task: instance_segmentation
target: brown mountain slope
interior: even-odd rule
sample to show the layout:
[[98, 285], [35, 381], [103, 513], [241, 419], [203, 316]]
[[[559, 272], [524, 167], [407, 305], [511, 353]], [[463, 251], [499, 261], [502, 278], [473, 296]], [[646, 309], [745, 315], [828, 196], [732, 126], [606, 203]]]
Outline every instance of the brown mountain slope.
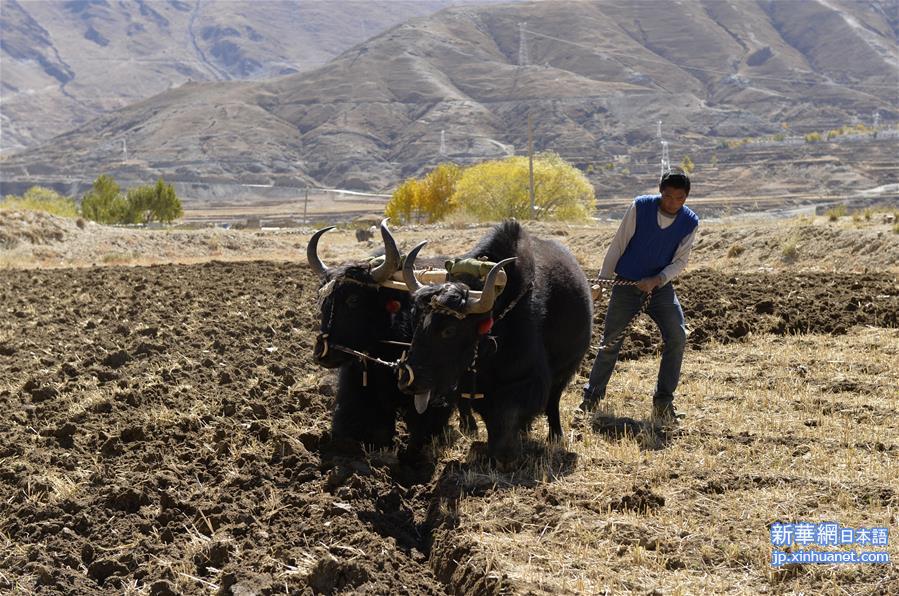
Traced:
[[[444, 159], [465, 163], [522, 150], [526, 145], [528, 112], [534, 115], [537, 150], [554, 150], [583, 166], [609, 163], [616, 155], [629, 154], [648, 175], [657, 163], [656, 121], [663, 120], [675, 161], [687, 153], [710, 155], [722, 139], [792, 131], [827, 130], [879, 112], [882, 122], [896, 122], [896, 20], [880, 3], [824, 2], [721, 2], [687, 0], [677, 3], [639, 2], [624, 4], [550, 2], [449, 9], [431, 17], [412, 20], [350, 50], [316, 70], [261, 83], [186, 86], [96, 120], [40, 148], [3, 161], [7, 180], [83, 181], [84, 172], [110, 171], [129, 178], [164, 175], [177, 180], [302, 185], [310, 182], [332, 186], [383, 189]], [[888, 155], [896, 142], [881, 138], [876, 146], [864, 142], [836, 153]], [[767, 158], [797, 160], [810, 157], [806, 147], [785, 146]], [[879, 183], [895, 169], [866, 177], [853, 172], [846, 179], [862, 185]], [[129, 162], [121, 164], [123, 139], [128, 142]], [[829, 145], [814, 149], [828, 160]]]
[[3, 136], [0, 150], [6, 151], [31, 146], [107, 112], [191, 81], [258, 79], [306, 71], [320, 66], [348, 48], [408, 18], [428, 14], [455, 2], [448, 0], [332, 0], [328, 2], [301, 2], [297, 0], [268, 0], [249, 2], [214, 0], [128, 1], [45, 1], [3, 0], [0, 18], [2, 37], [2, 116]]

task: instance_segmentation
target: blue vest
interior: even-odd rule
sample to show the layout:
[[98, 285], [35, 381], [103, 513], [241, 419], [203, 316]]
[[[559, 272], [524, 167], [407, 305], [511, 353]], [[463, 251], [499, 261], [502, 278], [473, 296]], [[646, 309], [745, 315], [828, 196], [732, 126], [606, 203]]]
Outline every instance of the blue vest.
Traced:
[[672, 262], [677, 248], [682, 240], [695, 230], [699, 221], [698, 216], [686, 206], [682, 207], [671, 224], [663, 230], [658, 223], [658, 211], [661, 200], [661, 194], [640, 196], [635, 199], [636, 219], [635, 232], [618, 262], [614, 272], [623, 278], [635, 281], [657, 275]]

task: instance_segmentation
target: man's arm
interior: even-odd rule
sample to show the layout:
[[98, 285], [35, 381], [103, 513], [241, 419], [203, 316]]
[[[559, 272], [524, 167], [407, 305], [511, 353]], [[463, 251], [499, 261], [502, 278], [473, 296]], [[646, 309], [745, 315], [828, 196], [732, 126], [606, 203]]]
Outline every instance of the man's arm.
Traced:
[[698, 227], [680, 242], [671, 263], [663, 269], [660, 275], [662, 278], [660, 286], [670, 282], [684, 270], [688, 263], [696, 233]]
[[643, 292], [650, 292], [656, 288], [664, 285], [675, 278], [686, 267], [695, 237], [696, 229], [680, 242], [671, 263], [662, 270], [658, 275], [641, 279], [636, 286]]
[[620, 258], [623, 254], [635, 232], [636, 228], [636, 211], [635, 206], [632, 202], [625, 213], [617, 231], [606, 253], [600, 273], [600, 278], [611, 279], [615, 277], [615, 269]]

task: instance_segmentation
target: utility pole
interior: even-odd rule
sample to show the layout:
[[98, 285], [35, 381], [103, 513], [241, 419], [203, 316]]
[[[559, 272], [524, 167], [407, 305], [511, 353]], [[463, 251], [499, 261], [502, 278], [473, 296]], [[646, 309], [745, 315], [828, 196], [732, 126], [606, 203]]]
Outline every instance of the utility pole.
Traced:
[[307, 215], [308, 200], [309, 190], [308, 192], [308, 187], [305, 187], [304, 209], [303, 222], [304, 226], [308, 224]]
[[664, 175], [666, 171], [670, 170], [670, 162], [668, 146], [668, 142], [662, 139], [662, 121], [660, 120], [657, 125], [657, 133], [662, 149], [661, 161], [660, 166], [661, 170], [660, 174], [660, 178]]
[[535, 189], [533, 163], [533, 116], [529, 111], [528, 118], [528, 145], [529, 167], [529, 190], [530, 214], [531, 220], [536, 219], [535, 214]]
[[660, 178], [668, 171], [671, 169], [670, 163], [668, 141], [662, 141], [661, 173]]
[[519, 25], [520, 38], [519, 41], [519, 66], [526, 66], [528, 63], [528, 55], [525, 34], [525, 28], [527, 24], [526, 22], [520, 22]]

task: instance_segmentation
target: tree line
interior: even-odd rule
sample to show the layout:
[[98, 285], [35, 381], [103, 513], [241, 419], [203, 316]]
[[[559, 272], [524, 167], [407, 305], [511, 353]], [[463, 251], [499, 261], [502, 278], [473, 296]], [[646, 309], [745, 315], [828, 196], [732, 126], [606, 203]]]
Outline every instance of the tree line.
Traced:
[[[458, 215], [481, 221], [493, 221], [510, 217], [521, 219], [531, 219], [529, 165], [527, 156], [512, 156], [499, 160], [492, 160], [464, 167], [451, 163], [442, 163], [421, 178], [408, 178], [395, 190], [385, 209], [385, 214], [393, 220], [401, 222], [436, 222]], [[555, 153], [541, 153], [534, 157], [534, 218], [546, 221], [587, 221], [595, 209], [595, 192], [593, 186], [582, 172], [568, 163]]]
[[159, 178], [154, 185], [140, 185], [123, 191], [117, 182], [110, 175], [102, 174], [94, 181], [91, 188], [82, 198], [80, 205], [72, 198], [64, 196], [54, 190], [38, 186], [31, 187], [21, 196], [7, 195], [2, 202], [3, 207], [13, 209], [17, 208], [34, 209], [65, 217], [82, 217], [103, 224], [148, 224], [155, 221], [166, 223], [170, 223], [183, 215], [182, 205], [172, 185]]

